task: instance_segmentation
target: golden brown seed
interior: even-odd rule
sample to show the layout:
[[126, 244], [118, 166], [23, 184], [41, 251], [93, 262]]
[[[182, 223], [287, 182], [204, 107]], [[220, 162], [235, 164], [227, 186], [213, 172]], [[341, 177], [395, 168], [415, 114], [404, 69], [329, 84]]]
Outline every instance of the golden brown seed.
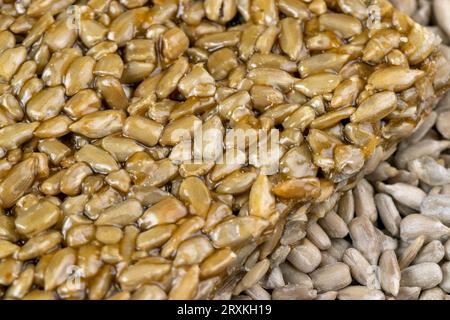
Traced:
[[121, 227], [130, 224], [134, 223], [142, 214], [143, 210], [142, 205], [136, 199], [130, 199], [111, 207], [104, 211], [98, 218], [95, 223], [97, 225], [113, 225]]
[[121, 132], [123, 124], [125, 120], [125, 115], [122, 111], [116, 110], [104, 110], [106, 111], [101, 111], [90, 113], [84, 116], [79, 120], [68, 127], [73, 132], [81, 134], [86, 136], [90, 138], [102, 138], [114, 133]]
[[362, 168], [364, 164], [365, 158], [363, 150], [357, 147], [350, 145], [338, 145], [335, 149], [334, 159], [336, 166], [336, 170], [341, 173], [350, 175], [356, 173]]
[[1, 259], [6, 258], [12, 255], [17, 252], [20, 248], [20, 247], [6, 240], [0, 240], [0, 257]]
[[93, 240], [94, 238], [95, 231], [95, 227], [91, 224], [79, 224], [81, 225], [76, 225], [72, 227], [67, 231], [66, 238], [66, 242], [68, 246], [76, 248], [87, 244]]
[[284, 99], [283, 94], [277, 89], [265, 86], [254, 85], [251, 89], [250, 93], [254, 106], [255, 107], [262, 111], [268, 107], [269, 107], [283, 103]]
[[269, 222], [260, 218], [254, 217], [236, 217], [221, 223], [214, 228], [209, 234], [215, 247], [219, 248], [223, 248], [227, 246], [234, 246], [239, 245], [249, 240], [256, 239], [269, 224]]
[[111, 109], [117, 109], [122, 110], [127, 108], [129, 103], [128, 99], [122, 86], [119, 80], [112, 76], [103, 76], [97, 78], [95, 82], [95, 87], [97, 88], [98, 92], [103, 98]]
[[213, 247], [207, 237], [201, 236], [196, 236], [188, 239], [184, 241], [179, 245], [174, 262], [174, 266], [187, 265], [192, 265], [201, 263], [202, 261], [214, 251]]
[[27, 33], [33, 26], [33, 24], [37, 23], [35, 19], [31, 17], [26, 15], [21, 15], [23, 16], [19, 16], [9, 28], [12, 32], [16, 34]]
[[194, 265], [185, 270], [180, 268], [178, 271], [179, 273], [177, 277], [175, 278], [173, 287], [169, 293], [168, 298], [171, 300], [180, 300], [193, 299], [193, 298], [197, 292], [197, 287], [199, 282], [200, 268], [196, 265]]
[[17, 279], [21, 271], [22, 267], [22, 262], [14, 259], [8, 258], [3, 260], [0, 263], [0, 284], [4, 286], [8, 286], [12, 284], [15, 279]]
[[119, 242], [122, 238], [123, 236], [123, 232], [120, 228], [113, 226], [97, 226], [95, 233], [95, 238], [99, 241], [105, 244], [115, 244]]
[[[101, 140], [101, 147], [105, 150], [112, 154], [117, 161], [122, 162], [126, 161], [133, 154], [144, 150], [144, 148], [136, 143], [137, 142], [131, 139], [118, 136], [107, 136]], [[133, 118], [129, 117], [128, 119]]]
[[64, 282], [69, 276], [73, 270], [71, 270], [76, 262], [76, 251], [71, 248], [65, 248], [56, 252], [51, 259], [46, 269], [44, 278], [45, 288], [46, 291], [50, 291], [52, 290]]
[[23, 299], [28, 292], [31, 288], [33, 284], [35, 269], [33, 265], [26, 266], [24, 271], [22, 271], [18, 278], [13, 282], [6, 292], [5, 295], [6, 298]]
[[14, 242], [18, 240], [16, 231], [15, 230], [14, 222], [12, 218], [5, 215], [0, 215], [0, 235], [2, 239]]
[[138, 235], [136, 242], [136, 246], [138, 250], [151, 250], [155, 248], [159, 247], [168, 241], [172, 236], [172, 235], [177, 228], [177, 226], [173, 224], [167, 224], [165, 225], [161, 225], [153, 227], [146, 231]]
[[276, 87], [282, 89], [280, 90], [286, 91], [290, 89], [294, 85], [295, 79], [288, 73], [282, 70], [271, 68], [255, 68], [250, 71], [246, 76], [256, 84]]
[[34, 122], [30, 123], [15, 123], [0, 129], [0, 147], [5, 150], [10, 150], [18, 148], [21, 145], [29, 140], [33, 137], [33, 133], [38, 126], [39, 126], [39, 122]]
[[301, 60], [298, 66], [298, 70], [303, 78], [315, 74], [326, 72], [339, 72], [343, 66], [349, 59], [349, 55], [344, 54], [328, 53], [321, 54], [315, 55], [305, 59]]
[[241, 36], [240, 42], [238, 47], [239, 51], [239, 56], [242, 60], [247, 61], [253, 54], [255, 50], [255, 45], [257, 40], [259, 36], [263, 31], [264, 27], [260, 25], [250, 25], [242, 31]]
[[261, 34], [258, 38], [255, 44], [255, 48], [257, 52], [259, 52], [263, 54], [268, 54], [271, 52], [272, 48], [276, 41], [280, 30], [277, 26], [273, 25], [266, 27], [266, 29]]
[[239, 31], [227, 31], [225, 32], [220, 32], [209, 34], [204, 35], [199, 38], [195, 43], [196, 46], [202, 48], [206, 50], [216, 50], [225, 47], [232, 47], [238, 44], [240, 40], [240, 36], [241, 32]]
[[228, 48], [224, 48], [213, 52], [208, 58], [207, 64], [208, 70], [215, 80], [222, 80], [226, 78], [233, 69], [237, 67], [238, 63], [236, 56], [233, 50]]
[[143, 117], [137, 116], [132, 116], [127, 118], [124, 124], [123, 129], [123, 133], [124, 135], [144, 144], [148, 146], [154, 146], [158, 141], [163, 129], [163, 126], [156, 122], [152, 120]]
[[175, 90], [180, 80], [183, 76], [188, 70], [189, 65], [187, 59], [180, 57], [164, 74], [158, 84], [156, 88], [156, 93], [159, 98], [165, 98]]
[[170, 120], [175, 120], [184, 116], [195, 114], [207, 111], [211, 109], [215, 104], [214, 99], [210, 97], [204, 98], [198, 98], [194, 96], [187, 99], [183, 102], [175, 105], [172, 101], [164, 101], [160, 103], [150, 107], [148, 113], [149, 117], [154, 116], [156, 120], [161, 120], [158, 122], [164, 123], [168, 121], [166, 115], [168, 111], [170, 114], [168, 118]]
[[276, 24], [278, 21], [278, 11], [276, 5], [276, 1], [272, 0], [257, 0], [252, 3], [250, 7], [250, 14], [253, 21], [258, 24], [262, 24], [270, 26]]
[[345, 14], [329, 13], [326, 14], [322, 14], [319, 18], [319, 23], [321, 28], [325, 30], [329, 30], [335, 32], [345, 38], [349, 38], [350, 37], [362, 33], [362, 27], [361, 22], [357, 19]]
[[155, 285], [144, 285], [135, 291], [132, 295], [130, 299], [133, 300], [165, 300], [167, 299], [167, 295], [159, 286]]
[[20, 215], [15, 221], [15, 225], [18, 232], [27, 236], [27, 237], [31, 237], [41, 232], [50, 228], [58, 222], [61, 216], [61, 210], [54, 204], [47, 200], [44, 200], [35, 205], [31, 207], [25, 212]]
[[140, 61], [130, 61], [125, 65], [125, 69], [121, 79], [121, 83], [132, 84], [140, 82], [150, 75], [155, 68], [155, 64], [150, 62]]
[[207, 187], [203, 181], [199, 178], [195, 177], [189, 177], [184, 179], [180, 186], [179, 191], [179, 195], [180, 199], [186, 203], [191, 214], [197, 215], [201, 217], [206, 217], [208, 211], [211, 203], [211, 196], [209, 191]]
[[197, 64], [192, 67], [190, 72], [183, 77], [178, 84], [178, 91], [182, 94], [187, 98], [192, 97], [206, 97], [213, 96], [216, 90], [214, 78], [204, 69], [202, 64]]
[[54, 164], [58, 164], [71, 153], [71, 152], [70, 148], [58, 140], [54, 139], [44, 139], [46, 140], [41, 140], [38, 146], [39, 151], [44, 153], [48, 156], [50, 161]]
[[157, 165], [151, 156], [147, 153], [141, 151], [137, 152], [130, 157], [128, 159], [126, 163], [125, 168], [130, 175], [133, 181], [143, 181], [148, 179], [148, 172], [153, 172]]
[[308, 199], [313, 199], [319, 196], [320, 190], [320, 183], [317, 178], [309, 177], [304, 178], [295, 178], [284, 181], [277, 184], [272, 190], [274, 194], [280, 197], [287, 198], [295, 198], [307, 200]]
[[67, 48], [59, 52], [55, 52], [51, 57], [44, 69], [42, 73], [42, 78], [47, 86], [54, 86], [59, 85], [63, 83], [63, 78], [66, 72], [70, 65], [77, 57], [81, 56], [81, 51], [73, 48]]
[[143, 263], [136, 264], [126, 267], [120, 275], [118, 279], [122, 289], [133, 289], [140, 285], [146, 284], [151, 282], [160, 280], [164, 275], [170, 271], [170, 265], [162, 263], [158, 264], [150, 263], [143, 262]]
[[350, 118], [352, 122], [370, 122], [380, 120], [389, 114], [394, 111], [397, 106], [397, 99], [396, 95], [392, 92], [388, 91], [384, 91], [375, 94], [365, 100], [359, 105], [354, 114]]
[[212, 229], [214, 227], [220, 222], [230, 215], [232, 215], [232, 211], [230, 207], [223, 203], [219, 201], [217, 202], [213, 202], [211, 205], [206, 218], [205, 224], [202, 230], [207, 233], [209, 233]]
[[333, 97], [330, 103], [330, 108], [337, 109], [343, 107], [350, 106], [354, 105], [359, 94], [363, 90], [364, 82], [360, 78], [356, 77], [352, 77], [343, 81], [337, 86], [334, 92]]
[[272, 185], [267, 176], [263, 175], [259, 175], [252, 187], [250, 191], [249, 200], [249, 213], [250, 215], [263, 218], [268, 219], [271, 214], [275, 211], [275, 199], [272, 193]]
[[4, 50], [13, 48], [15, 46], [16, 42], [16, 40], [13, 33], [10, 32], [5, 30], [0, 32], [0, 52], [4, 51]]
[[0, 81], [5, 82], [9, 82], [20, 66], [25, 60], [27, 52], [26, 48], [22, 46], [19, 46], [15, 48], [8, 49], [0, 53]]
[[432, 31], [426, 28], [422, 28], [419, 24], [414, 24], [411, 29], [408, 35], [408, 42], [401, 45], [402, 52], [403, 51], [407, 57], [410, 64], [415, 65], [421, 62], [425, 59], [431, 54], [434, 49], [435, 45], [440, 42], [439, 37], [432, 33]]
[[79, 23], [80, 27], [80, 38], [84, 45], [88, 48], [92, 47], [104, 40], [105, 40], [108, 29], [100, 23], [94, 20], [88, 19], [82, 19]]
[[340, 76], [335, 74], [329, 73], [322, 73], [313, 75], [301, 80], [295, 81], [294, 88], [303, 94], [309, 97], [313, 97], [315, 96], [333, 92], [333, 91], [339, 84], [341, 80]]
[[400, 34], [395, 30], [386, 29], [388, 30], [381, 30], [375, 33], [367, 43], [363, 50], [363, 60], [367, 62], [376, 63], [380, 62], [383, 57], [387, 54], [393, 49], [397, 48], [400, 43]]
[[287, 118], [283, 119], [283, 127], [287, 129], [288, 128], [293, 128], [298, 129], [303, 132], [312, 122], [316, 118], [315, 112], [313, 108], [309, 106], [303, 106], [299, 108], [297, 105], [293, 105], [293, 112]]
[[63, 107], [65, 102], [64, 92], [64, 88], [61, 86], [45, 89], [38, 93], [31, 98], [28, 102], [26, 106], [26, 113], [32, 121], [41, 121], [46, 120], [55, 116], [59, 114]]
[[295, 18], [302, 20], [309, 18], [310, 14], [306, 5], [302, 2], [300, 2], [292, 0], [282, 0], [278, 2], [278, 4], [279, 10], [286, 15]]
[[153, 226], [159, 225], [167, 223], [172, 223], [176, 222], [180, 219], [187, 215], [187, 209], [180, 201], [173, 197], [169, 197], [160, 201], [145, 211], [145, 212], [139, 220], [139, 223], [143, 228], [147, 229]]
[[240, 106], [245, 106], [250, 103], [251, 99], [251, 97], [248, 92], [244, 91], [239, 91], [229, 96], [223, 100], [218, 104], [218, 109], [219, 113], [222, 118], [228, 118], [232, 115], [233, 111], [239, 107]]
[[44, 37], [44, 41], [53, 52], [58, 51], [67, 48], [72, 47], [75, 42], [77, 38], [77, 32], [73, 27], [71, 23], [70, 18], [62, 18], [50, 26], [47, 30]]
[[367, 81], [374, 89], [379, 90], [388, 90], [398, 92], [406, 89], [413, 85], [417, 80], [424, 76], [424, 72], [420, 70], [414, 69], [410, 69], [406, 67], [396, 66], [392, 66], [377, 70], [370, 75]]
[[246, 171], [235, 171], [230, 174], [221, 181], [216, 189], [216, 192], [230, 194], [237, 194], [242, 193], [250, 189], [252, 185], [256, 179], [256, 173], [253, 171], [244, 172]]
[[280, 26], [281, 30], [279, 39], [279, 43], [282, 50], [288, 55], [291, 60], [296, 61], [300, 58], [300, 55], [302, 50], [303, 36], [301, 28], [300, 21], [296, 19], [288, 17], [280, 21]]
[[216, 251], [207, 258], [201, 265], [200, 274], [202, 278], [206, 278], [214, 276], [219, 274], [224, 271], [227, 267], [235, 261], [237, 257], [235, 253], [229, 248], [225, 248]]
[[313, 120], [310, 125], [310, 128], [321, 129], [329, 128], [337, 124], [341, 121], [348, 118], [353, 115], [355, 111], [360, 110], [352, 107], [348, 107], [346, 108], [342, 108], [338, 110], [329, 112]]
[[95, 64], [95, 60], [87, 55], [83, 57], [78, 57], [74, 59], [68, 68], [64, 76], [63, 82], [66, 89], [66, 94], [70, 96], [74, 95], [81, 90], [89, 87], [93, 79], [93, 72]]
[[100, 58], [97, 62], [93, 71], [94, 74], [98, 76], [111, 76], [120, 79], [122, 75], [124, 67], [124, 64], [121, 57], [117, 54], [113, 53], [107, 53]]
[[104, 265], [93, 279], [89, 286], [89, 299], [94, 300], [100, 299], [104, 298], [110, 287], [112, 283], [113, 279], [113, 267], [109, 265]]
[[37, 162], [35, 157], [30, 157], [29, 158], [21, 162], [15, 166], [13, 168], [3, 180], [0, 184], [0, 199], [3, 207], [8, 208], [14, 205], [17, 200], [30, 188], [34, 181], [37, 170], [36, 166]]
[[164, 146], [173, 146], [184, 140], [189, 139], [193, 136], [194, 131], [201, 126], [201, 120], [194, 115], [190, 115], [175, 120], [170, 122], [164, 129], [161, 135], [160, 144]]
[[41, 123], [39, 127], [35, 130], [34, 135], [40, 138], [57, 138], [63, 136], [69, 132], [69, 126], [73, 121], [65, 115], [59, 115]]
[[37, 70], [37, 66], [36, 62], [32, 60], [28, 60], [23, 63], [18, 70], [11, 80], [12, 90], [15, 95], [19, 94], [20, 91], [25, 82], [31, 78], [35, 75]]
[[165, 258], [169, 258], [169, 257], [174, 255], [180, 243], [190, 237], [202, 228], [204, 224], [204, 219], [194, 216], [196, 217], [188, 218], [182, 222], [177, 230], [175, 230], [171, 237], [163, 247], [161, 251], [161, 256]]
[[156, 164], [156, 169], [149, 174], [143, 176], [143, 180], [144, 178], [146, 184], [150, 186], [156, 186], [160, 187], [166, 184], [173, 179], [178, 175], [178, 167], [174, 164], [173, 164], [172, 160], [166, 158], [159, 161], [152, 166], [154, 170]]
[[280, 69], [289, 72], [294, 72], [297, 70], [297, 66], [295, 62], [284, 56], [283, 55], [271, 53], [267, 54], [255, 53], [250, 59], [247, 63], [248, 68], [252, 69], [257, 68], [269, 68]]
[[53, 292], [49, 292], [40, 290], [34, 290], [27, 294], [22, 298], [25, 300], [56, 300], [55, 294]]
[[148, 13], [149, 7], [142, 7], [140, 8], [132, 9], [119, 14], [111, 23], [109, 27], [109, 31], [107, 35], [108, 40], [113, 41], [117, 43], [119, 47], [124, 46], [127, 42], [133, 38], [137, 29], [138, 25], [143, 22], [144, 16]]
[[134, 61], [142, 61], [155, 62], [155, 53], [154, 44], [152, 40], [142, 39], [136, 39], [127, 43], [125, 50], [125, 59], [127, 62]]
[[111, 186], [120, 191], [124, 193], [128, 192], [130, 188], [131, 184], [131, 179], [129, 174], [125, 170], [121, 169], [121, 170], [111, 172], [106, 176], [105, 181], [107, 183]]
[[100, 173], [106, 174], [119, 169], [118, 165], [114, 159], [109, 153], [98, 147], [91, 145], [84, 145], [79, 151], [75, 153], [75, 160], [79, 162], [85, 162], [89, 164], [93, 171]]
[[32, 238], [25, 243], [21, 248], [18, 253], [18, 259], [23, 261], [35, 258], [43, 255], [47, 253], [53, 249], [62, 242], [62, 237], [60, 233], [55, 230], [50, 230], [52, 231], [45, 232]]
[[30, 100], [32, 96], [43, 89], [44, 85], [43, 81], [38, 78], [34, 77], [25, 82], [25, 83], [21, 89], [21, 90], [18, 97], [19, 97], [19, 101], [23, 104], [25, 104]]
[[103, 58], [105, 56], [109, 54], [115, 53], [117, 51], [118, 47], [117, 43], [110, 41], [102, 41], [90, 48], [89, 49], [86, 53], [86, 55], [94, 57], [94, 59], [99, 60]]
[[178, 59], [186, 50], [189, 46], [189, 40], [185, 33], [180, 29], [175, 27], [168, 30], [163, 34], [161, 38], [162, 44], [162, 53], [166, 61], [167, 62]]
[[90, 167], [85, 163], [80, 162], [75, 164], [68, 168], [64, 175], [61, 179], [60, 186], [62, 192], [70, 196], [74, 196], [80, 193], [81, 189], [81, 184], [85, 178], [93, 173]]

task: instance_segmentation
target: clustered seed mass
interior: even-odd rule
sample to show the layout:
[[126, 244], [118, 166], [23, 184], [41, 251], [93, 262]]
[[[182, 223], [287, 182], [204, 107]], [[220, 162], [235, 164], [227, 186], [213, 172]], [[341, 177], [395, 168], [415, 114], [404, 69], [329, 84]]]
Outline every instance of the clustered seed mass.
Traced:
[[[439, 49], [440, 38], [384, 0], [88, 0], [24, 0], [19, 2], [2, 0], [0, 10], [0, 297], [11, 299], [196, 299], [250, 297], [257, 299], [374, 298], [412, 294], [435, 287], [443, 278], [440, 266], [427, 260], [409, 267], [421, 248], [440, 244], [450, 233], [434, 205], [447, 200], [429, 198], [409, 180], [413, 174], [425, 185], [443, 188], [429, 173], [447, 169], [433, 159], [450, 145], [426, 132], [436, 123], [437, 113], [431, 110], [449, 87], [450, 65]], [[278, 172], [266, 174], [264, 161], [254, 161], [249, 144], [237, 147], [224, 142], [228, 129], [240, 129], [247, 135], [278, 129], [280, 139], [270, 145], [280, 157]], [[180, 156], [180, 149], [199, 127], [205, 132], [212, 128], [221, 134], [201, 136], [203, 162], [194, 163]], [[218, 163], [210, 145], [222, 147], [224, 154], [241, 154], [246, 163]], [[423, 149], [404, 143], [396, 168], [386, 161], [410, 134]], [[395, 252], [398, 234], [407, 247], [398, 258]], [[426, 204], [432, 207], [432, 217], [416, 213]], [[379, 280], [373, 271], [377, 265], [381, 271]], [[257, 145], [269, 145], [269, 140], [258, 140]], [[386, 230], [376, 225], [379, 215]], [[345, 238], [351, 236], [353, 248]]]

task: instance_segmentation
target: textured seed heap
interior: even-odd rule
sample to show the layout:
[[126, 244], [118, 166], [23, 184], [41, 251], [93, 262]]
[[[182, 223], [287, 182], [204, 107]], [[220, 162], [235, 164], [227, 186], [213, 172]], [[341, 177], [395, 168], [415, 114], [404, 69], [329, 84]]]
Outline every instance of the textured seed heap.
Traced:
[[246, 267], [250, 270], [234, 291], [234, 299], [323, 299], [358, 300], [362, 299], [377, 300], [391, 299], [400, 300], [450, 300], [450, 143], [449, 139], [450, 121], [450, 91], [434, 111], [420, 123], [413, 135], [399, 144], [398, 152], [386, 161], [382, 161], [375, 170], [364, 179], [360, 180], [354, 189], [345, 192], [335, 207], [318, 220], [298, 221], [303, 227], [303, 231], [293, 244], [288, 239], [290, 234], [299, 234], [297, 225], [287, 223], [280, 240], [281, 244], [270, 257], [266, 267], [266, 274], [261, 274], [262, 262], [247, 260]]
[[[395, 150], [397, 141], [410, 135], [449, 85], [450, 65], [438, 50], [439, 38], [384, 0], [244, 0], [168, 1], [124, 0], [118, 1], [26, 0], [0, 2], [0, 297], [12, 299], [183, 299], [226, 298], [252, 288], [277, 261], [302, 259], [302, 252], [306, 252], [305, 269], [321, 293], [335, 290], [326, 273], [342, 273], [339, 286], [349, 285], [348, 265], [338, 264], [316, 270], [321, 254], [313, 240], [305, 240], [305, 222], [317, 230], [323, 227], [331, 238], [341, 239], [347, 234], [345, 221], [331, 211], [352, 186], [364, 184], [363, 176], [371, 172]], [[266, 162], [255, 160], [249, 145], [234, 148], [225, 142], [226, 129], [243, 129], [248, 135], [277, 128], [281, 134], [273, 152], [281, 155], [279, 172], [265, 175]], [[376, 264], [379, 252], [370, 241], [379, 234], [368, 216], [360, 216], [349, 227], [351, 235], [362, 239], [358, 250], [370, 264]], [[181, 157], [180, 150], [199, 125], [204, 133], [214, 128], [221, 136], [202, 135], [202, 149], [192, 151], [203, 155], [204, 163], [192, 163]], [[243, 154], [248, 164], [218, 163], [210, 146], [222, 146], [225, 154]], [[279, 298], [289, 298], [289, 290], [273, 294]], [[393, 254], [382, 260], [389, 268]], [[268, 140], [259, 140], [257, 145], [270, 145]]]

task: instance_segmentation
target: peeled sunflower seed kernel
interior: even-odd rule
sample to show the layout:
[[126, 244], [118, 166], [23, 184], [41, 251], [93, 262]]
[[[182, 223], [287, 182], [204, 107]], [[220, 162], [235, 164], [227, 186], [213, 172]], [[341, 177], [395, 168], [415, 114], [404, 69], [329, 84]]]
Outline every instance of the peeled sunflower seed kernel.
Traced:
[[340, 300], [384, 300], [385, 296], [382, 291], [375, 289], [370, 288], [363, 286], [350, 286], [340, 290], [337, 297]]
[[401, 253], [399, 257], [399, 265], [400, 269], [403, 269], [409, 266], [413, 261], [423, 246], [426, 239], [424, 235], [420, 235], [405, 247]]
[[404, 286], [415, 286], [419, 287], [423, 289], [427, 289], [432, 288], [439, 284], [442, 280], [443, 276], [441, 269], [438, 264], [425, 262], [427, 263], [423, 263], [414, 265], [402, 270], [401, 285]]
[[338, 262], [320, 268], [316, 270], [310, 274], [313, 284], [314, 288], [319, 292], [323, 292], [339, 290], [339, 289], [344, 288], [350, 284], [352, 280], [349, 267], [343, 263]]
[[439, 263], [444, 257], [445, 253], [443, 244], [439, 241], [438, 240], [434, 240], [424, 246], [414, 260], [415, 265], [416, 264], [424, 262], [430, 262]]
[[321, 258], [319, 249], [312, 244], [309, 240], [303, 239], [300, 244], [294, 247], [288, 255], [287, 260], [293, 265], [301, 272], [308, 273], [316, 269], [320, 262]]
[[343, 262], [347, 264], [350, 268], [351, 274], [361, 285], [366, 286], [373, 285], [372, 281], [375, 276], [374, 271], [369, 263], [359, 251], [353, 248], [348, 248], [344, 253], [342, 258]]
[[379, 182], [376, 184], [378, 191], [386, 193], [392, 196], [396, 200], [400, 203], [406, 206], [416, 210], [420, 210], [420, 206], [426, 195], [425, 192], [418, 188], [404, 183], [400, 183], [389, 185]]
[[385, 292], [392, 294], [393, 296], [397, 296], [399, 294], [400, 286], [400, 281], [401, 277], [400, 268], [398, 264], [396, 255], [393, 250], [388, 250], [383, 252], [381, 256], [379, 261], [380, 275], [379, 274], [381, 287]]
[[449, 228], [436, 219], [425, 215], [419, 214], [411, 214], [406, 217], [401, 221], [400, 228], [400, 237], [405, 241], [410, 241], [416, 238], [421, 235], [425, 236], [427, 242], [434, 240], [447, 240], [450, 236], [450, 228]]
[[450, 197], [447, 195], [428, 195], [423, 201], [421, 205], [421, 213], [429, 217], [433, 217], [439, 220], [444, 224], [448, 225], [450, 221], [450, 217], [449, 215], [450, 211], [448, 210], [449, 206]]

